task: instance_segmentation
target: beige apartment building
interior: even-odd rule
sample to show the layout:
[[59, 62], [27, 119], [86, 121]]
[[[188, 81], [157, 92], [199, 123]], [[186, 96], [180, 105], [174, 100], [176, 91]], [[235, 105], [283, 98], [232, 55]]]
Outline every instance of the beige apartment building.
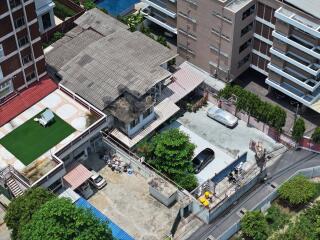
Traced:
[[142, 2], [146, 3], [147, 7], [143, 9], [143, 13], [145, 14], [145, 18], [154, 23], [160, 26], [166, 30], [168, 32], [175, 35], [177, 34], [177, 0], [142, 0]]
[[[320, 96], [319, 79], [320, 71], [320, 0], [187, 0], [142, 0], [148, 4], [149, 16], [155, 15], [158, 10], [166, 17], [160, 26], [164, 27], [163, 22], [176, 26], [177, 38], [177, 52], [185, 59], [228, 83], [233, 80], [250, 67], [266, 76], [266, 82], [272, 89], [276, 89], [301, 103], [305, 106], [320, 112], [320, 104], [318, 100]], [[173, 12], [176, 8], [176, 21], [171, 22], [170, 16], [165, 14], [167, 10]]]

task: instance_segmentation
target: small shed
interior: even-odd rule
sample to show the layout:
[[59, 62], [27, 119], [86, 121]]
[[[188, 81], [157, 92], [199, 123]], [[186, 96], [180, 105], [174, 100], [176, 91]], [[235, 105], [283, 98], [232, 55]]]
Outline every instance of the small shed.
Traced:
[[69, 172], [63, 177], [65, 187], [72, 188], [70, 189], [75, 190], [87, 181], [92, 175], [92, 174], [86, 167], [81, 164], [79, 164]]

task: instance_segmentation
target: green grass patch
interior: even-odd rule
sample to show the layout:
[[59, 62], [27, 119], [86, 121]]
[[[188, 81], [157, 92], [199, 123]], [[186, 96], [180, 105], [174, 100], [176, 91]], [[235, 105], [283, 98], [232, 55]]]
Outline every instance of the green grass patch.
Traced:
[[45, 127], [41, 126], [38, 122], [34, 121], [34, 118], [39, 116], [42, 112], [37, 115], [33, 117], [1, 139], [0, 140], [0, 144], [2, 145], [24, 164], [27, 165], [56, 145], [68, 136], [75, 131], [75, 129], [55, 114], [54, 115], [54, 120], [49, 126]]
[[76, 13], [75, 11], [68, 7], [56, 0], [54, 0], [55, 5], [54, 10], [54, 15], [58, 17], [59, 19], [64, 20], [68, 17], [74, 16]]

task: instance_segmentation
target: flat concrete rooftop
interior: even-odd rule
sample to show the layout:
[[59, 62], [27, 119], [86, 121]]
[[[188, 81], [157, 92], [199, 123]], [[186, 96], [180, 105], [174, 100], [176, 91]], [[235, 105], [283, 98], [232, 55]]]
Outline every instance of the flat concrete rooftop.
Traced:
[[148, 190], [149, 188], [148, 181], [144, 177], [137, 173], [130, 175], [126, 173], [119, 173], [113, 172], [109, 167], [105, 167], [98, 172], [106, 179], [108, 184], [89, 199], [89, 202], [107, 216], [120, 227], [137, 240], [157, 240], [164, 239], [167, 233], [169, 233], [175, 218], [179, 210], [179, 204], [177, 203], [169, 208], [166, 207], [150, 195]]
[[17, 170], [22, 173], [33, 182], [40, 178], [57, 165], [58, 162], [52, 161], [51, 155], [68, 144], [72, 140], [81, 134], [88, 126], [92, 124], [89, 119], [91, 114], [90, 111], [68, 96], [58, 89], [53, 92], [29, 108], [9, 122], [0, 128], [0, 138], [5, 136], [30, 119], [42, 111], [47, 108], [49, 109], [74, 128], [75, 128], [75, 132], [74, 132], [35, 160], [27, 166], [26, 166], [9, 151], [0, 144], [0, 168], [5, 168], [10, 164]]

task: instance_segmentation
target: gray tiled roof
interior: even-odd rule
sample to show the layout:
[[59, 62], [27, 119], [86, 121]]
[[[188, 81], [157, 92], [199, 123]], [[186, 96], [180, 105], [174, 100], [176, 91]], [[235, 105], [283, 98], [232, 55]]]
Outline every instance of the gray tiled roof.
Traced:
[[[139, 32], [131, 32], [125, 29], [124, 25], [111, 17], [95, 9], [86, 13], [75, 22], [81, 25], [83, 31], [68, 41], [50, 51], [46, 56], [48, 64], [60, 71], [59, 74], [62, 78], [61, 84], [73, 91], [97, 107], [102, 110], [121, 95], [123, 92], [127, 91], [138, 97], [143, 95], [158, 82], [167, 78], [172, 74], [160, 66], [160, 65], [175, 57], [176, 53]], [[98, 17], [93, 17], [98, 12]], [[70, 61], [65, 61], [68, 57]]]

